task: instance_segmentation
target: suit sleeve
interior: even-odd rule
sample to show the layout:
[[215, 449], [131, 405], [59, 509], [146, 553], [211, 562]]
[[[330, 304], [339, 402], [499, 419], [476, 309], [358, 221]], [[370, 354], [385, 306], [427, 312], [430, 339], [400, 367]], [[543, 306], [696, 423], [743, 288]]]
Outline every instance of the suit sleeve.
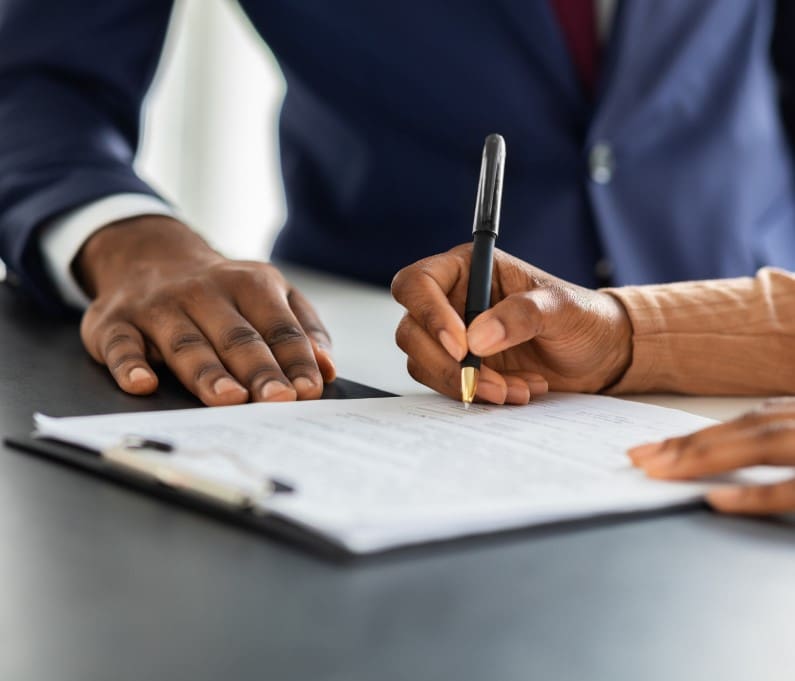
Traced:
[[139, 136], [141, 104], [157, 66], [173, 4], [167, 0], [86, 0], [76, 3], [59, 0], [4, 0], [0, 5], [0, 258], [5, 262], [10, 280], [51, 311], [65, 310], [42, 264], [37, 234], [47, 221], [75, 207], [110, 195], [135, 193], [154, 195], [154, 191], [136, 175], [132, 167]]
[[791, 147], [795, 150], [795, 4], [789, 0], [776, 0], [775, 23], [772, 36], [771, 55], [778, 83], [780, 109], [784, 126], [787, 132]]

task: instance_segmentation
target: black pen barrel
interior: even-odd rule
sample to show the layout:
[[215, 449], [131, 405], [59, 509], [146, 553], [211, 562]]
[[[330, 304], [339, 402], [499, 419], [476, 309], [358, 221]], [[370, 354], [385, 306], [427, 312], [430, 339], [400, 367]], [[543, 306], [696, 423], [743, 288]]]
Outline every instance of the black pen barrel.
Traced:
[[494, 232], [487, 230], [479, 230], [474, 233], [472, 255], [466, 302], [465, 317], [465, 323], [467, 328], [475, 317], [490, 307], [492, 273], [493, 269], [493, 254], [496, 237]]
[[[493, 269], [493, 253], [496, 237], [494, 232], [484, 230], [475, 232], [473, 239], [473, 247], [465, 313], [465, 323], [467, 327], [481, 313], [490, 307], [492, 273]], [[473, 367], [479, 369], [481, 364], [481, 358], [469, 352], [461, 363], [462, 367]]]

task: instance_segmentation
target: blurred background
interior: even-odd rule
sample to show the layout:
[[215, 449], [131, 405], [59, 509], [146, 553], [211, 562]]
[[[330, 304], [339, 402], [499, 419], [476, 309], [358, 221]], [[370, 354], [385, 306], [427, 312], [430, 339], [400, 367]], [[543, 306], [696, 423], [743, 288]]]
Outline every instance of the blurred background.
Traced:
[[147, 102], [143, 142], [136, 166], [141, 175], [177, 206], [182, 216], [214, 246], [230, 257], [249, 258], [268, 256], [274, 236], [286, 217], [278, 156], [277, 129], [278, 116], [285, 90], [284, 80], [272, 55], [245, 18], [237, 3], [206, 0], [177, 0], [164, 55]]

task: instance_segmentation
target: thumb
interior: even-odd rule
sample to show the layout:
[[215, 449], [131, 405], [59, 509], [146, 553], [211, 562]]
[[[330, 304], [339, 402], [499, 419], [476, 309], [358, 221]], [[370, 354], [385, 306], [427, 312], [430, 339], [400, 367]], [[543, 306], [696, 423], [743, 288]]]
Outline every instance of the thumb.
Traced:
[[523, 343], [559, 326], [562, 316], [568, 307], [566, 295], [562, 290], [545, 287], [510, 295], [474, 319], [467, 330], [467, 340], [469, 348], [476, 355], [486, 357]]

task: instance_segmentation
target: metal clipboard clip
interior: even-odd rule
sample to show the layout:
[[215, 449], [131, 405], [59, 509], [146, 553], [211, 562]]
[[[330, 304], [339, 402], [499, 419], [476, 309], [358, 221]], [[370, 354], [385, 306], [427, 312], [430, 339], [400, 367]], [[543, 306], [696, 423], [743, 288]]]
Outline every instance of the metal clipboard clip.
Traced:
[[[110, 464], [150, 479], [172, 489], [183, 491], [240, 510], [249, 510], [255, 513], [266, 513], [263, 502], [276, 494], [295, 492], [294, 488], [290, 485], [267, 476], [237, 469], [223, 452], [180, 450], [169, 442], [129, 434], [120, 444], [101, 451], [102, 458]], [[207, 469], [213, 461], [223, 464], [224, 474], [210, 474]]]

